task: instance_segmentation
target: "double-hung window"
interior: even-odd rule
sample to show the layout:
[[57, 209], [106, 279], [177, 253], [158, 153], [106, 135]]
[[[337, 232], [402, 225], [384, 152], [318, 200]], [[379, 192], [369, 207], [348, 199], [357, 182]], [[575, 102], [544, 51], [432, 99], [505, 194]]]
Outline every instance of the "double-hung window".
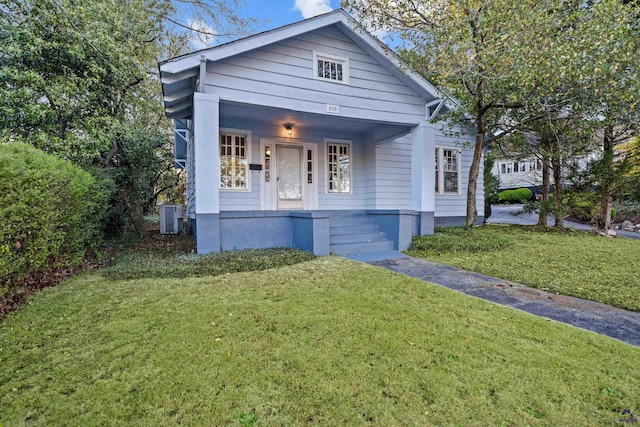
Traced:
[[314, 73], [314, 78], [317, 79], [338, 83], [349, 84], [349, 59], [347, 58], [319, 52], [313, 51]]
[[327, 174], [328, 178], [327, 189], [329, 193], [351, 193], [351, 145], [347, 143], [327, 142]]
[[435, 189], [437, 194], [460, 194], [460, 151], [455, 149], [443, 148], [436, 148], [435, 157], [436, 163], [435, 172], [436, 176], [435, 183]]
[[249, 190], [249, 185], [248, 180], [249, 172], [248, 151], [249, 151], [247, 134], [225, 132], [220, 134], [220, 184], [219, 188], [225, 190]]

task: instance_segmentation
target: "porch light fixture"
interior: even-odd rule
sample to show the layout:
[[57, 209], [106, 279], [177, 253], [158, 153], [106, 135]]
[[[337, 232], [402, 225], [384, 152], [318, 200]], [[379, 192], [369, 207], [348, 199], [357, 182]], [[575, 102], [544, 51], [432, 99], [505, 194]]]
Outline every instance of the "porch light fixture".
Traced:
[[292, 129], [294, 125], [291, 123], [285, 123], [284, 126], [286, 130], [286, 135], [289, 137], [293, 136], [292, 135]]

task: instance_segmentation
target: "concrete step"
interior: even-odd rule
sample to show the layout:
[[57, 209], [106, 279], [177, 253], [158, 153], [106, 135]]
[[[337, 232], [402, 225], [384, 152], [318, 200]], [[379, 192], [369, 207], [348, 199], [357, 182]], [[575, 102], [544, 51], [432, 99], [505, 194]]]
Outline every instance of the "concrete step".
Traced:
[[381, 251], [370, 251], [358, 253], [348, 254], [344, 256], [345, 258], [362, 262], [373, 262], [391, 259], [409, 258], [408, 256], [399, 252], [395, 250], [383, 250]]
[[355, 234], [331, 235], [330, 240], [331, 244], [358, 243], [367, 243], [372, 242], [385, 241], [386, 237], [384, 233], [378, 231], [377, 233]]
[[330, 244], [330, 252], [339, 255], [355, 254], [365, 252], [391, 250], [393, 249], [393, 242], [384, 240], [386, 241], [373, 242], [369, 243], [360, 243]]
[[367, 234], [371, 234], [379, 232], [379, 228], [374, 225], [359, 225], [355, 226], [342, 226], [330, 227], [330, 236], [347, 235]]
[[333, 218], [330, 219], [330, 226], [333, 227], [355, 226], [364, 225], [371, 225], [372, 223], [370, 219], [365, 216], [347, 216], [349, 217]]

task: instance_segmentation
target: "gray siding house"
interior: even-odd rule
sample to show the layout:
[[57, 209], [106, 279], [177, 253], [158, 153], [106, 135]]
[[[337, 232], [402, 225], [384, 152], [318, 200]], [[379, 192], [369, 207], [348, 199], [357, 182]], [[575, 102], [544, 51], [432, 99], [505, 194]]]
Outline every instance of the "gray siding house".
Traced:
[[[160, 63], [166, 115], [176, 121], [177, 132], [186, 143], [185, 158], [176, 160], [187, 170], [187, 216], [194, 232], [198, 253], [247, 248], [296, 247], [321, 255], [355, 253], [371, 250], [408, 249], [412, 236], [432, 234], [435, 226], [461, 225], [464, 221], [468, 173], [473, 153], [464, 144], [473, 141], [473, 135], [452, 137], [445, 124], [434, 119], [448, 108], [435, 86], [407, 69], [385, 45], [365, 31], [356, 21], [341, 9], [306, 20]], [[477, 196], [477, 207], [482, 212], [483, 194]]]

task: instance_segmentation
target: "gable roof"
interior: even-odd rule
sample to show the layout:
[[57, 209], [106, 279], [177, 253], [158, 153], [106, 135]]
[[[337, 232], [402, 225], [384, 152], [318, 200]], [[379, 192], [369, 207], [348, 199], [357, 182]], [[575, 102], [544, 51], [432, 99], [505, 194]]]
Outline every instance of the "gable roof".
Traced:
[[358, 22], [341, 8], [331, 12], [240, 39], [167, 60], [159, 63], [166, 114], [171, 118], [181, 118], [190, 115], [191, 101], [201, 61], [217, 61], [328, 26], [335, 25], [348, 37], [392, 74], [432, 105], [445, 97], [434, 85], [417, 73], [413, 71], [387, 46], [364, 29]]

